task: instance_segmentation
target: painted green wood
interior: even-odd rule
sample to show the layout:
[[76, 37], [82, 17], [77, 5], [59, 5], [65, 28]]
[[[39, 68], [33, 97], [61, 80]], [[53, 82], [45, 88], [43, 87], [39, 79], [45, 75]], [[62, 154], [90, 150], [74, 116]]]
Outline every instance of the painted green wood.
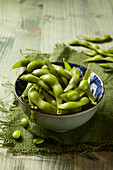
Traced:
[[[102, 36], [106, 34], [113, 36], [113, 24], [112, 20], [113, 16], [113, 1], [111, 0], [58, 0], [0, 0], [0, 70], [1, 68], [0, 77], [0, 98], [3, 98], [8, 95], [8, 91], [2, 85], [5, 81], [4, 76], [10, 80], [13, 84], [17, 76], [21, 72], [20, 68], [19, 70], [10, 71], [11, 66], [16, 61], [22, 58], [19, 51], [20, 49], [23, 50], [27, 48], [37, 49], [43, 52], [52, 52], [55, 43], [62, 42], [67, 44], [70, 40], [75, 39], [80, 34], [87, 36]], [[29, 156], [24, 155], [14, 156], [11, 154], [9, 150], [0, 147], [0, 169], [3, 170], [38, 170], [36, 169], [43, 170], [75, 170], [89, 170], [112, 169], [113, 165], [113, 153], [95, 153], [96, 156], [99, 157], [99, 161], [93, 161], [86, 159], [82, 157], [76, 157], [76, 155], [67, 155]], [[113, 46], [113, 43], [107, 43], [102, 47], [107, 48]], [[6, 119], [6, 117], [2, 114], [0, 114], [0, 119]], [[12, 103], [12, 96], [9, 96], [8, 101]]]

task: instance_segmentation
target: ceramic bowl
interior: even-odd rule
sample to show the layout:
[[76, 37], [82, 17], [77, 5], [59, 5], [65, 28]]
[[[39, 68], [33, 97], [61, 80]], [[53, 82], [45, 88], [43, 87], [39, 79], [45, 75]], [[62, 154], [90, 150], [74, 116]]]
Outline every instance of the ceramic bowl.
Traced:
[[[28, 115], [26, 116], [30, 116], [30, 111], [32, 110], [35, 112], [34, 117], [35, 122], [44, 128], [54, 131], [59, 132], [69, 131], [70, 130], [79, 127], [84, 124], [91, 119], [91, 118], [95, 113], [96, 112], [100, 102], [102, 100], [104, 93], [104, 88], [102, 80], [101, 80], [97, 74], [92, 71], [91, 72], [91, 79], [90, 90], [92, 91], [93, 95], [98, 97], [97, 102], [97, 104], [88, 109], [87, 110], [76, 113], [65, 115], [58, 115], [46, 113], [39, 110], [33, 109], [22, 101], [20, 97], [25, 88], [27, 84], [26, 82], [21, 80], [20, 77], [23, 74], [25, 74], [25, 72], [20, 75], [17, 79], [15, 83], [15, 93], [17, 98], [22, 104], [24, 110], [28, 110], [25, 113]], [[72, 67], [74, 66], [80, 69], [81, 73], [81, 77], [83, 77], [87, 69], [88, 68], [83, 67], [83, 66], [71, 63], [70, 62], [70, 66]], [[63, 67], [65, 67], [64, 66], [63, 62], [54, 62], [53, 64], [59, 65]]]

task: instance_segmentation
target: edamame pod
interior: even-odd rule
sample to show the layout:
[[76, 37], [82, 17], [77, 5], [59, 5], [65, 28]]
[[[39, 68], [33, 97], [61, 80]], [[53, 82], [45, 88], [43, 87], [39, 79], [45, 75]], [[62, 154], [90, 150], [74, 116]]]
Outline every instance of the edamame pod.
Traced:
[[40, 78], [52, 88], [56, 98], [59, 96], [61, 96], [59, 95], [63, 93], [63, 89], [58, 80], [54, 75], [51, 74], [47, 74], [40, 77]]
[[109, 62], [113, 62], [113, 57], [104, 57], [101, 55], [97, 55], [95, 56], [84, 60], [83, 62], [99, 62], [104, 61]]
[[10, 70], [17, 68], [23, 67], [27, 67], [28, 64], [33, 61], [38, 61], [36, 59], [28, 58], [24, 58], [20, 60], [14, 64]]
[[93, 56], [97, 55], [97, 52], [94, 50], [83, 50], [82, 52], [87, 55], [89, 56]]
[[55, 69], [59, 74], [63, 76], [69, 80], [70, 80], [72, 76], [69, 70], [66, 70], [62, 67], [57, 65], [53, 65]]
[[67, 108], [67, 110], [63, 110], [59, 109], [60, 113], [63, 114], [68, 114], [77, 113], [81, 111], [82, 109], [82, 107], [78, 107], [78, 108], [72, 110], [68, 110]]
[[36, 60], [38, 61], [33, 61], [28, 64], [27, 67], [27, 72], [30, 73], [36, 69], [40, 68], [46, 63], [44, 61], [40, 61]]
[[45, 74], [47, 74], [51, 72], [47, 69], [36, 69], [30, 74], [32, 74], [39, 77]]
[[49, 113], [56, 114], [57, 112], [57, 108], [51, 104], [47, 102], [46, 102], [43, 100], [42, 99], [39, 94], [35, 89], [32, 89], [29, 93], [29, 97], [32, 102], [37, 106], [38, 106], [39, 109], [47, 113]]
[[113, 66], [110, 65], [106, 63], [102, 63], [98, 65], [105, 69], [109, 69], [113, 70]]
[[55, 106], [57, 106], [57, 102], [56, 102], [55, 98], [52, 97], [49, 93], [44, 90], [42, 90], [42, 92], [44, 96], [44, 97], [46, 100], [46, 101]]
[[71, 101], [73, 102], [68, 102], [61, 104], [58, 105], [58, 108], [64, 110], [68, 109], [69, 110], [75, 109], [82, 106], [87, 105], [89, 103], [89, 99], [87, 97], [83, 97], [78, 101], [74, 101], [76, 102]]
[[47, 65], [50, 71], [50, 73], [57, 77], [58, 80], [63, 88], [65, 87], [64, 83], [62, 81], [59, 76], [59, 75], [55, 69], [54, 68], [51, 62], [46, 58], [44, 60], [46, 65]]
[[80, 74], [80, 70], [78, 68], [74, 67], [73, 67], [71, 71], [72, 75], [72, 77], [69, 82], [68, 86], [64, 89], [64, 92], [66, 92], [70, 90], [76, 86], [79, 81]]
[[54, 94], [50, 88], [44, 81], [39, 78], [35, 76], [30, 74], [25, 74], [27, 75], [23, 75], [19, 78], [24, 81], [33, 83], [37, 84], [47, 91], [49, 91], [47, 92], [54, 96]]
[[102, 37], [88, 37], [80, 35], [77, 37], [82, 38], [87, 41], [92, 42], [101, 43], [109, 41], [113, 40], [112, 39], [110, 35], [105, 35]]
[[97, 97], [94, 97], [92, 91], [91, 93], [90, 89], [87, 89], [86, 93], [89, 99], [93, 105], [96, 105], [98, 103], [96, 101]]
[[23, 98], [27, 97], [28, 95], [28, 91], [33, 85], [33, 84], [28, 82], [28, 83], [24, 91], [21, 96]]

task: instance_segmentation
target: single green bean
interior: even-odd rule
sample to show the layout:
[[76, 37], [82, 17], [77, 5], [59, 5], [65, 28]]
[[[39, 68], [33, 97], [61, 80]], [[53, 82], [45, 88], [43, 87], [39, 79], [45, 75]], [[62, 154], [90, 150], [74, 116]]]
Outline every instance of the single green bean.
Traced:
[[82, 38], [87, 41], [91, 42], [95, 42], [98, 43], [96, 42], [100, 43], [107, 42], [107, 41], [111, 41], [112, 39], [110, 35], [103, 35], [105, 36], [98, 38], [100, 37], [88, 37], [80, 35], [79, 34], [79, 38]]
[[12, 135], [13, 138], [15, 139], [19, 139], [21, 135], [20, 130], [15, 130]]
[[38, 143], [38, 145], [44, 142], [44, 139], [39, 137], [34, 139], [33, 138], [33, 143], [37, 145]]
[[30, 62], [27, 66], [27, 72], [30, 73], [34, 71], [34, 70], [42, 67], [45, 63], [45, 61], [34, 61]]
[[37, 91], [38, 90], [33, 89], [29, 91], [29, 97], [32, 102], [37, 106], [38, 106], [39, 109], [47, 113], [49, 113], [56, 114], [57, 112], [57, 108], [51, 104], [43, 100], [42, 99]]
[[83, 97], [78, 101], [72, 102], [74, 101], [63, 103], [64, 104], [59, 104], [58, 107], [59, 109], [66, 110], [66, 109], [70, 110], [75, 109], [82, 106], [87, 105], [89, 103], [89, 99], [87, 97]]

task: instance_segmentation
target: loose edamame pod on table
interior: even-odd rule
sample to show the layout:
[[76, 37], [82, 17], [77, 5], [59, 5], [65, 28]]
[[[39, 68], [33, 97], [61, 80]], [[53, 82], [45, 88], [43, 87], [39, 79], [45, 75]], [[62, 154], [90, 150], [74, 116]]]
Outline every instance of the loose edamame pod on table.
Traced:
[[110, 65], [106, 63], [102, 63], [98, 65], [105, 69], [109, 69], [113, 70], [113, 66]]
[[87, 55], [92, 57], [93, 56], [97, 55], [97, 52], [94, 50], [83, 50], [82, 52]]
[[113, 62], [113, 57], [104, 57], [101, 55], [96, 55], [96, 56], [89, 58], [88, 58], [82, 61], [85, 62], [99, 62], [104, 61], [109, 62]]
[[85, 40], [90, 42], [101, 43], [109, 41], [113, 40], [111, 39], [113, 38], [109, 35], [105, 35], [102, 37], [88, 37], [80, 35], [78, 36], [79, 40], [81, 38]]

